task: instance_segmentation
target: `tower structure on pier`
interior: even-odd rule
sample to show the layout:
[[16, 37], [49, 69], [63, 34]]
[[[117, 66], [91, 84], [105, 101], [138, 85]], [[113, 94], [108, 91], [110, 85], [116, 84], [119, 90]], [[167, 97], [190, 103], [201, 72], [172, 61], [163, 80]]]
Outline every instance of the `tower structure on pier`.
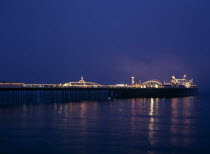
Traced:
[[135, 77], [133, 76], [131, 77], [132, 81], [131, 83], [134, 84], [135, 82]]

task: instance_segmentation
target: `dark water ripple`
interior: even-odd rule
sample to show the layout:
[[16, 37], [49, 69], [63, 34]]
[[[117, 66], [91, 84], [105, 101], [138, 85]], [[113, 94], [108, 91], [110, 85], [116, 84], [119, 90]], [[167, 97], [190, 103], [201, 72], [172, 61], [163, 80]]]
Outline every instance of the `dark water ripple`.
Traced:
[[210, 103], [208, 98], [186, 97], [184, 98], [161, 99], [159, 98], [144, 98], [96, 102], [88, 102], [40, 104], [4, 105], [0, 107], [0, 153], [189, 153], [208, 152], [210, 132]]

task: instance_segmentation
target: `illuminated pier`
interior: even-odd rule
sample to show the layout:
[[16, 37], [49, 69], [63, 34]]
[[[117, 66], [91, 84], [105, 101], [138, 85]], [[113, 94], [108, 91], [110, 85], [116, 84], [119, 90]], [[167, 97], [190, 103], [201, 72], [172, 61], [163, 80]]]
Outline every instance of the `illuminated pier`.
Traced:
[[87, 82], [82, 78], [77, 82], [70, 82], [63, 84], [35, 84], [13, 83], [0, 83], [0, 103], [10, 103], [23, 102], [27, 103], [30, 102], [34, 103], [41, 102], [63, 102], [93, 100], [106, 100], [122, 98], [154, 97], [175, 97], [194, 96], [198, 96], [198, 90], [197, 86], [193, 85], [191, 80], [187, 80], [185, 75], [183, 79], [177, 79], [173, 76], [170, 82], [162, 84], [159, 80], [152, 80], [141, 83], [143, 84], [138, 83], [134, 83], [134, 79], [132, 77], [132, 84], [101, 85], [93, 82]]
[[191, 84], [193, 83], [193, 79], [189, 80], [186, 79], [186, 75], [184, 75], [185, 76], [181, 79], [178, 79], [173, 76], [172, 75], [171, 80], [169, 83], [165, 83], [164, 81], [164, 84], [160, 81], [156, 79], [157, 80], [152, 80], [146, 81], [141, 84], [139, 83], [135, 83], [134, 76], [131, 77], [131, 84], [124, 84], [124, 83], [113, 85], [103, 85], [93, 82], [86, 82], [83, 77], [82, 75], [81, 79], [77, 82], [68, 82], [64, 84], [33, 84], [15, 83], [0, 83], [0, 88], [73, 88], [71, 87], [78, 88], [120, 88], [118, 87], [123, 88], [193, 88], [198, 86]]

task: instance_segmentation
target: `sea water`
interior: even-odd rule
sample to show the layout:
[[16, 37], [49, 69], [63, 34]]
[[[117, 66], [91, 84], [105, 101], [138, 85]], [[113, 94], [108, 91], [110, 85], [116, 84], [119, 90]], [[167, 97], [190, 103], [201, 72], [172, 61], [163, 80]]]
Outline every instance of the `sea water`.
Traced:
[[209, 97], [202, 97], [165, 98], [144, 98], [122, 99], [106, 101], [84, 101], [80, 102], [50, 103], [25, 103], [16, 105], [12, 104], [6, 105], [0, 105], [0, 153], [128, 153], [196, 153], [209, 152], [210, 138], [210, 106]]

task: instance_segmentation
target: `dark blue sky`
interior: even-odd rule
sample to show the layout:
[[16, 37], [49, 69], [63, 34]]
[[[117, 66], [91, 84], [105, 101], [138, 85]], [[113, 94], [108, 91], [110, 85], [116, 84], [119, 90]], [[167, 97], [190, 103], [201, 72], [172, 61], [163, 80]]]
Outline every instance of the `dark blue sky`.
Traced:
[[209, 69], [210, 63], [210, 4], [209, 0], [103, 0], [12, 0], [0, 0], [0, 59], [1, 81], [17, 81], [28, 83], [56, 83], [79, 80], [80, 76], [83, 75], [87, 81], [94, 81], [103, 84], [109, 84], [130, 82], [130, 76], [133, 75], [140, 80], [148, 80], [157, 78], [163, 81], [169, 79], [172, 74], [179, 76], [186, 74], [193, 79], [203, 88], [210, 86], [210, 73]]

